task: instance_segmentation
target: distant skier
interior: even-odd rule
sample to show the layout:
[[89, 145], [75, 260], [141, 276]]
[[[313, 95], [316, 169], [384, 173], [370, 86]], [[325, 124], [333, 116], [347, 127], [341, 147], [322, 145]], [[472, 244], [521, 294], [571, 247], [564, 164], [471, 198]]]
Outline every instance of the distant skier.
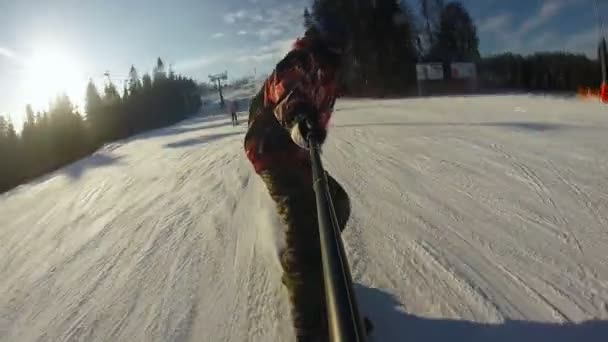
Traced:
[[[258, 93], [251, 101], [248, 130], [244, 143], [245, 151], [255, 170], [263, 180], [271, 196], [276, 203], [279, 214], [286, 226], [286, 248], [278, 252], [283, 270], [282, 282], [287, 288], [292, 309], [292, 319], [298, 341], [329, 341], [326, 314], [315, 197], [312, 185], [311, 165], [306, 138], [308, 131], [304, 121], [311, 122], [323, 142], [327, 134], [327, 126], [330, 119], [337, 94], [337, 76], [346, 45], [346, 31], [336, 24], [328, 20], [321, 20], [306, 32], [304, 37], [296, 41], [292, 50], [279, 62]], [[351, 209], [348, 195], [335, 179], [329, 176], [328, 181], [341, 231], [345, 228]]]
[[238, 119], [237, 114], [238, 108], [238, 104], [236, 100], [234, 100], [229, 102], [228, 106], [231, 116], [232, 125], [235, 126], [239, 125], [238, 124]]

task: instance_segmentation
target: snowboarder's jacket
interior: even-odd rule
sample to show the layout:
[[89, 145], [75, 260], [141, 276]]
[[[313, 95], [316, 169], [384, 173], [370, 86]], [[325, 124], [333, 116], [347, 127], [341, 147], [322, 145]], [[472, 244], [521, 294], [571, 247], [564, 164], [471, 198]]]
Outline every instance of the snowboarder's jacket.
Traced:
[[337, 94], [337, 72], [339, 57], [334, 54], [314, 35], [307, 35], [295, 42], [293, 49], [277, 65], [275, 70], [268, 78], [250, 106], [249, 127], [245, 140], [245, 148], [247, 156], [258, 173], [267, 169], [272, 165], [293, 164], [293, 166], [308, 164], [308, 152], [294, 143], [290, 137], [289, 132], [299, 119], [306, 118], [316, 124], [323, 141], [326, 135], [326, 130]]
[[[302, 118], [315, 125], [322, 142], [326, 136], [326, 131], [336, 97], [337, 70], [340, 58], [328, 49], [316, 34], [307, 32], [306, 36], [296, 42], [293, 49], [276, 67], [250, 105], [249, 126], [244, 143], [247, 156], [264, 182], [269, 193], [277, 206], [277, 211], [286, 228], [284, 236], [285, 244], [278, 253], [283, 272], [281, 279], [288, 292], [295, 335], [298, 342], [324, 342], [329, 340], [327, 326], [316, 203], [313, 189], [309, 153], [302, 145], [303, 141], [294, 137], [294, 133], [299, 131]], [[344, 229], [350, 215], [350, 202], [347, 194], [337, 181], [328, 174], [329, 188], [335, 209], [340, 231]], [[300, 138], [306, 133], [301, 131]]]

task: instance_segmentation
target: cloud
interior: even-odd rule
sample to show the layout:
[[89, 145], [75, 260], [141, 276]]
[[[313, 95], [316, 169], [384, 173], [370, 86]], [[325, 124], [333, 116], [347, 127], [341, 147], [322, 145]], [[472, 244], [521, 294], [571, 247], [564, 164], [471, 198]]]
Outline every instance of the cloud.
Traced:
[[182, 60], [175, 63], [174, 67], [176, 71], [186, 71], [199, 69], [209, 65], [215, 62], [221, 58], [220, 56], [204, 56], [200, 57], [196, 57]]
[[591, 58], [597, 58], [597, 39], [598, 41], [597, 30], [594, 28], [584, 30], [569, 34], [564, 34], [551, 31], [546, 31], [534, 36], [533, 38], [527, 41], [520, 47], [519, 52], [524, 53], [532, 53], [542, 51], [567, 51], [584, 54]]
[[244, 9], [240, 9], [240, 10], [234, 12], [230, 12], [224, 15], [224, 21], [227, 23], [232, 24], [236, 22], [236, 21], [244, 18], [248, 16], [248, 12]]
[[518, 32], [520, 35], [524, 35], [542, 26], [559, 14], [564, 8], [575, 3], [570, 0], [546, 0], [543, 4], [537, 14], [532, 16], [523, 22]]
[[211, 54], [200, 57], [195, 56], [175, 63], [175, 70], [182, 72], [187, 71], [191, 74], [196, 74], [203, 78], [207, 71], [228, 69], [240, 70], [255, 67], [259, 70], [271, 69], [290, 49], [296, 37], [302, 33], [302, 15], [307, 0], [292, 0], [296, 3], [286, 4], [277, 0], [258, 0], [258, 5], [254, 6], [247, 2], [243, 6], [221, 16], [225, 25], [230, 25], [232, 29], [223, 30], [224, 37], [233, 36], [246, 37], [249, 41], [245, 43], [241, 41], [238, 46], [220, 50], [210, 51]]
[[505, 27], [509, 26], [511, 19], [511, 15], [508, 13], [503, 13], [498, 15], [490, 17], [483, 19], [479, 22], [478, 27], [479, 32], [484, 33], [498, 33], [505, 29]]
[[225, 34], [220, 32], [216, 32], [218, 33], [214, 33], [211, 37], [214, 39], [218, 39], [221, 38], [225, 36]]
[[253, 61], [260, 61], [270, 59], [270, 56], [263, 56], [266, 54], [273, 54], [276, 56], [287, 51], [294, 40], [279, 40], [270, 44], [255, 48], [254, 49], [241, 47], [228, 49], [227, 50], [217, 51], [210, 55], [198, 56], [182, 59], [174, 64], [174, 69], [181, 72], [201, 70], [216, 64], [228, 65], [230, 61], [238, 62]]
[[260, 22], [264, 21], [264, 17], [258, 12], [253, 12], [249, 10], [239, 9], [239, 10], [225, 14], [223, 18], [225, 22], [229, 24], [233, 24], [237, 22]]
[[255, 50], [244, 53], [240, 56], [234, 59], [237, 63], [246, 63], [270, 61], [277, 61], [289, 52], [296, 38], [289, 38], [287, 39], [282, 39], [260, 47]]
[[264, 6], [252, 6], [252, 8], [245, 8], [236, 10], [225, 14], [223, 18], [226, 23], [231, 24], [238, 24], [241, 33], [238, 35], [253, 34], [263, 41], [271, 39], [280, 39], [287, 36], [292, 36], [301, 30], [302, 16], [306, 3], [301, 0], [297, 0], [296, 4], [277, 2], [272, 2], [272, 5]]
[[258, 30], [256, 33], [257, 36], [264, 40], [275, 37], [280, 35], [284, 32], [283, 31], [276, 27], [268, 27]]
[[267, 45], [265, 45], [259, 48], [260, 51], [265, 52], [273, 52], [281, 54], [286, 54], [292, 47], [294, 43], [296, 38], [292, 37], [293, 38], [289, 38], [281, 40], [275, 41]]
[[0, 46], [0, 56], [10, 58], [15, 57], [15, 52], [10, 49]]
[[566, 49], [570, 50], [579, 51], [583, 53], [592, 58], [597, 58], [598, 33], [596, 28], [592, 28], [587, 30], [578, 32], [569, 36], [562, 38], [565, 38], [563, 45]]
[[[4, 73], [5, 74], [16, 74], [20, 73], [25, 66], [26, 62], [23, 57], [20, 53], [10, 48], [6, 47], [0, 46], [0, 62], [4, 63], [4, 66], [10, 66], [9, 68], [5, 68], [4, 70], [0, 70], [0, 74]], [[0, 64], [1, 68], [3, 65]]]
[[[527, 54], [537, 51], [555, 51], [572, 50], [582, 52], [589, 54], [590, 48], [596, 45], [596, 43], [586, 43], [590, 40], [585, 33], [580, 33], [569, 35], [560, 34], [550, 29], [544, 27], [550, 23], [569, 6], [577, 4], [577, 0], [545, 0], [540, 7], [518, 26], [513, 21], [513, 16], [509, 13], [501, 13], [497, 15], [483, 19], [479, 21], [478, 29], [481, 34], [489, 36], [487, 39], [495, 43], [495, 52], [511, 51], [511, 52]], [[570, 40], [570, 36], [578, 37], [581, 41]]]
[[543, 3], [539, 15], [542, 17], [552, 17], [556, 15], [562, 8], [563, 7], [569, 4], [569, 1], [557, 0], [548, 0]]
[[254, 55], [249, 55], [241, 56], [236, 58], [235, 61], [241, 63], [245, 63], [247, 64], [253, 62], [258, 62], [269, 61], [276, 58], [274, 53], [262, 53], [264, 54]]
[[526, 45], [530, 47], [536, 47], [534, 48], [542, 47], [546, 47], [554, 45], [558, 37], [555, 32], [551, 31], [546, 31], [536, 35], [528, 41]]
[[201, 70], [216, 64], [216, 63], [224, 65], [229, 62], [244, 63], [251, 63], [278, 62], [291, 48], [295, 40], [295, 36], [290, 38], [282, 39], [272, 41], [271, 43], [254, 48], [235, 48], [219, 52], [213, 55], [209, 55], [184, 59], [174, 64], [174, 69], [180, 72]]

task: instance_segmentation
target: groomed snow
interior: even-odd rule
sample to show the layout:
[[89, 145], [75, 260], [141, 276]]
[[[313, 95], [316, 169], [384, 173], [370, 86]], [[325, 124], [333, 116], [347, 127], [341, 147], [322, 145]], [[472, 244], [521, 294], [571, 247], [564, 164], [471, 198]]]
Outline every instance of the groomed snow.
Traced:
[[[608, 337], [608, 107], [572, 99], [519, 96], [483, 96], [390, 100], [339, 100], [325, 151], [325, 165], [345, 187], [352, 198], [353, 214], [344, 237], [361, 308], [376, 324], [375, 341], [605, 341]], [[242, 148], [245, 125], [233, 129], [227, 116], [200, 117], [107, 146], [92, 156], [0, 196], [0, 341], [293, 341], [293, 337], [276, 254], [281, 228], [265, 189], [245, 159]]]

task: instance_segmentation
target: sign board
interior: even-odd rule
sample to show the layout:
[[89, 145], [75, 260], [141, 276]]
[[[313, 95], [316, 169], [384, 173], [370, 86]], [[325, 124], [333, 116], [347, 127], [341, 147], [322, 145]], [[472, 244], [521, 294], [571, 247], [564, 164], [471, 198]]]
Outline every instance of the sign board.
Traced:
[[473, 63], [451, 63], [451, 75], [453, 79], [472, 79], [477, 77], [476, 69], [476, 65]]
[[424, 64], [416, 64], [417, 76], [418, 80], [442, 80], [444, 77], [443, 71], [443, 67], [442, 63], [428, 63]]

